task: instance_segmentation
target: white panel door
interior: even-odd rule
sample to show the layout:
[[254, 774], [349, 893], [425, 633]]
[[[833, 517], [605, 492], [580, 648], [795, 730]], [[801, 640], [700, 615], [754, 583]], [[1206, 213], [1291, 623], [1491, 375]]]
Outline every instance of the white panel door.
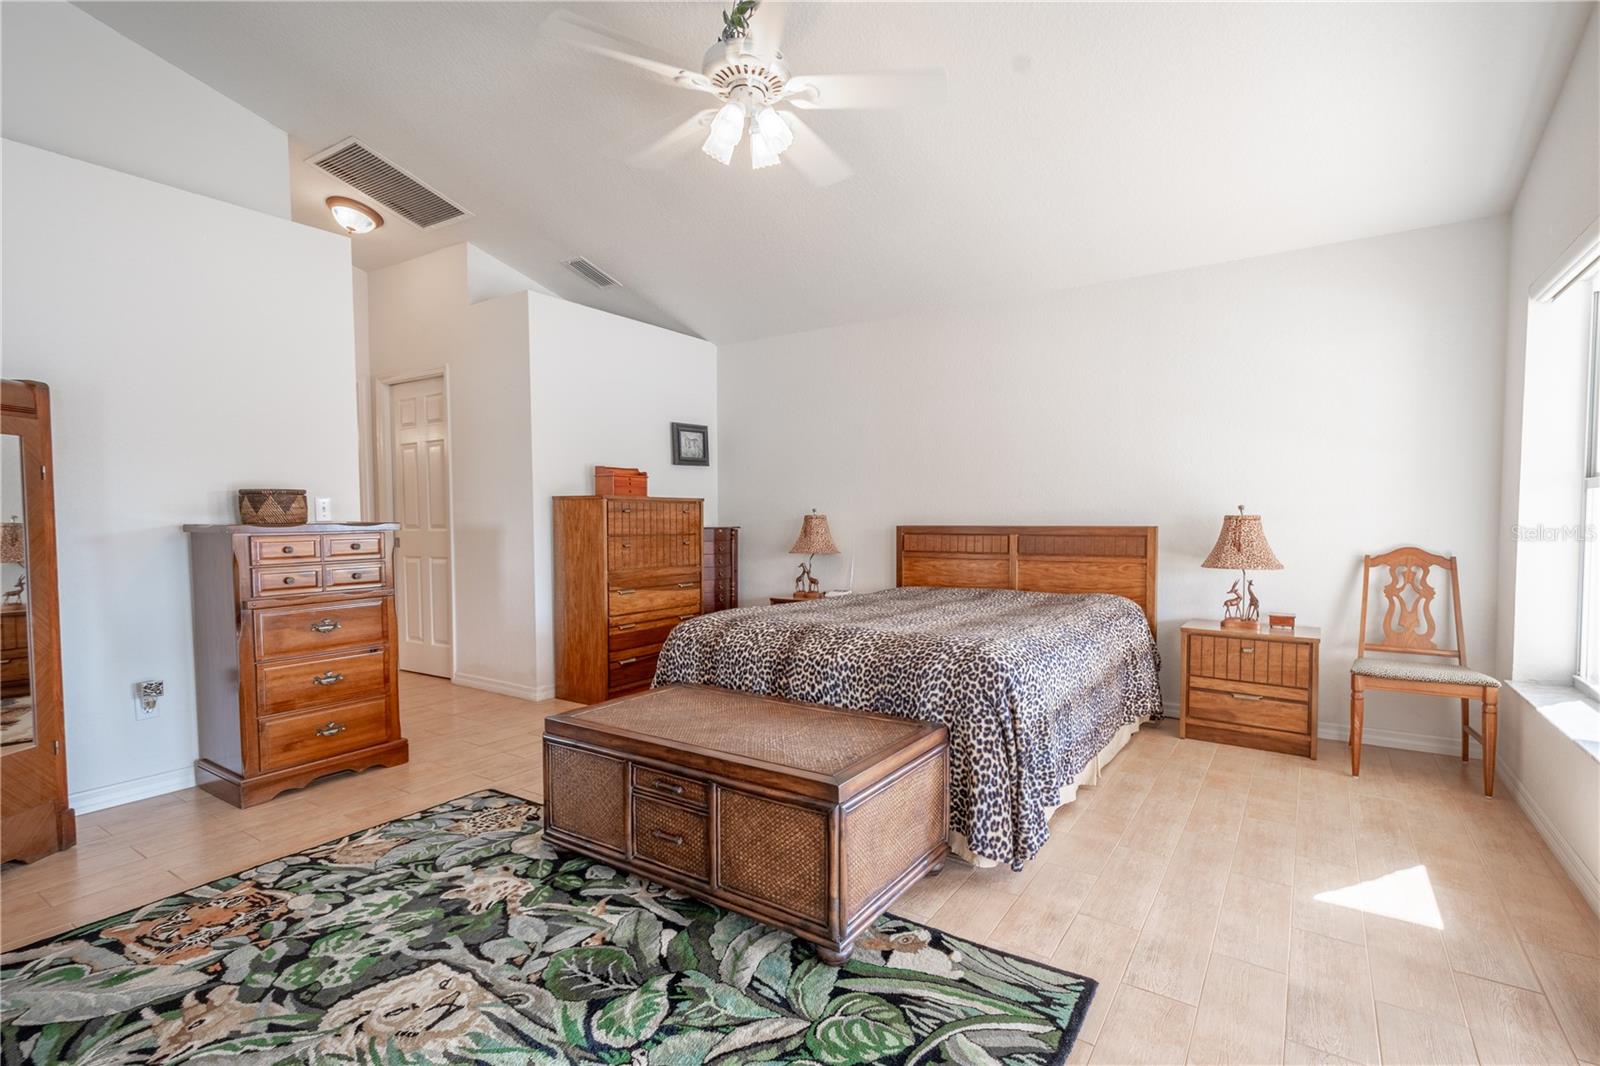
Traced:
[[446, 677], [452, 675], [452, 595], [450, 571], [450, 512], [447, 414], [442, 376], [393, 385], [390, 394], [394, 518], [400, 524], [396, 571], [400, 669]]

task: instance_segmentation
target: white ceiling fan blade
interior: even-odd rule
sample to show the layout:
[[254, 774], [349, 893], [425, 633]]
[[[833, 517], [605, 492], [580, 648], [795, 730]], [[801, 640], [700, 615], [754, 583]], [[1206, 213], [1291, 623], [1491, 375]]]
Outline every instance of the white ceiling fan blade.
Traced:
[[786, 0], [761, 0], [751, 17], [749, 35], [756, 46], [764, 53], [775, 53], [781, 51], [783, 34], [788, 12]]
[[796, 114], [779, 112], [795, 134], [794, 142], [780, 157], [781, 162], [791, 166], [812, 184], [822, 188], [832, 185], [851, 177], [853, 169], [836, 153]]
[[705, 139], [710, 120], [716, 111], [708, 109], [693, 116], [650, 144], [626, 157], [625, 162], [631, 167], [650, 170], [664, 168], [686, 156], [692, 148]]
[[650, 47], [589, 20], [565, 11], [557, 11], [546, 19], [543, 25], [544, 32], [551, 37], [583, 51], [632, 66], [653, 75], [662, 81], [697, 91], [714, 93], [715, 89], [703, 75], [685, 68]]
[[926, 106], [940, 103], [944, 100], [946, 80], [942, 69], [923, 69], [876, 74], [829, 75], [803, 75], [792, 78], [781, 97], [797, 109], [869, 109]]

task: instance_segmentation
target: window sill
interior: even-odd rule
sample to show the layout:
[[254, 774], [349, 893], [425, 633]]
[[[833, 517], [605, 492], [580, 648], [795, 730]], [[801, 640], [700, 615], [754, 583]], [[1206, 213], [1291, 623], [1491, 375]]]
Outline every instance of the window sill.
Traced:
[[1568, 685], [1522, 681], [1512, 681], [1507, 685], [1557, 729], [1595, 759], [1600, 762], [1600, 704], [1572, 686]]

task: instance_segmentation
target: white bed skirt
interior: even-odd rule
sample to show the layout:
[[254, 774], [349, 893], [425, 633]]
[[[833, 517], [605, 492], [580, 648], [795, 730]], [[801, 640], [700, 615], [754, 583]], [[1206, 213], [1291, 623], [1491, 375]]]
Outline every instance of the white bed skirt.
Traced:
[[[1114, 733], [1106, 745], [1072, 781], [1061, 789], [1058, 802], [1047, 814], [1047, 818], [1062, 806], [1075, 801], [1079, 785], [1097, 785], [1103, 771], [1128, 743], [1146, 719], [1141, 719], [1125, 726]], [[965, 835], [952, 829], [949, 839], [952, 856], [978, 868], [988, 868], [1000, 865], [994, 860], [976, 855], [967, 846]]]

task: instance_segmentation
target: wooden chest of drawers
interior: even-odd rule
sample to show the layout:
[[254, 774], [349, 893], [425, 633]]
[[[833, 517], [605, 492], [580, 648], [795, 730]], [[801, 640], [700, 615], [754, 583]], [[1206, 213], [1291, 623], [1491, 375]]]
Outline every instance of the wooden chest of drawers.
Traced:
[[671, 629], [680, 621], [700, 614], [702, 595], [702, 501], [697, 499], [581, 496], [553, 499], [555, 693], [557, 698], [590, 704], [649, 686], [654, 677], [657, 654]]
[[702, 564], [702, 588], [701, 611], [707, 613], [738, 607], [739, 602], [738, 577], [738, 547], [739, 527], [705, 527], [703, 533]]
[[1278, 631], [1262, 625], [1256, 631], [1222, 628], [1212, 623], [1192, 622], [1182, 627], [1180, 638], [1182, 667], [1180, 736], [1316, 757], [1320, 630], [1302, 626], [1292, 631]]
[[823, 960], [838, 964], [849, 955], [856, 937], [907, 887], [942, 865], [948, 853], [948, 736], [944, 727], [907, 719], [828, 708], [702, 686], [671, 686], [547, 718], [544, 743], [547, 840], [589, 854], [816, 942]]
[[190, 526], [198, 708], [201, 786], [239, 806], [249, 806], [333, 772], [404, 763], [409, 753], [399, 725], [393, 574], [394, 524], [322, 525], [288, 527]]

